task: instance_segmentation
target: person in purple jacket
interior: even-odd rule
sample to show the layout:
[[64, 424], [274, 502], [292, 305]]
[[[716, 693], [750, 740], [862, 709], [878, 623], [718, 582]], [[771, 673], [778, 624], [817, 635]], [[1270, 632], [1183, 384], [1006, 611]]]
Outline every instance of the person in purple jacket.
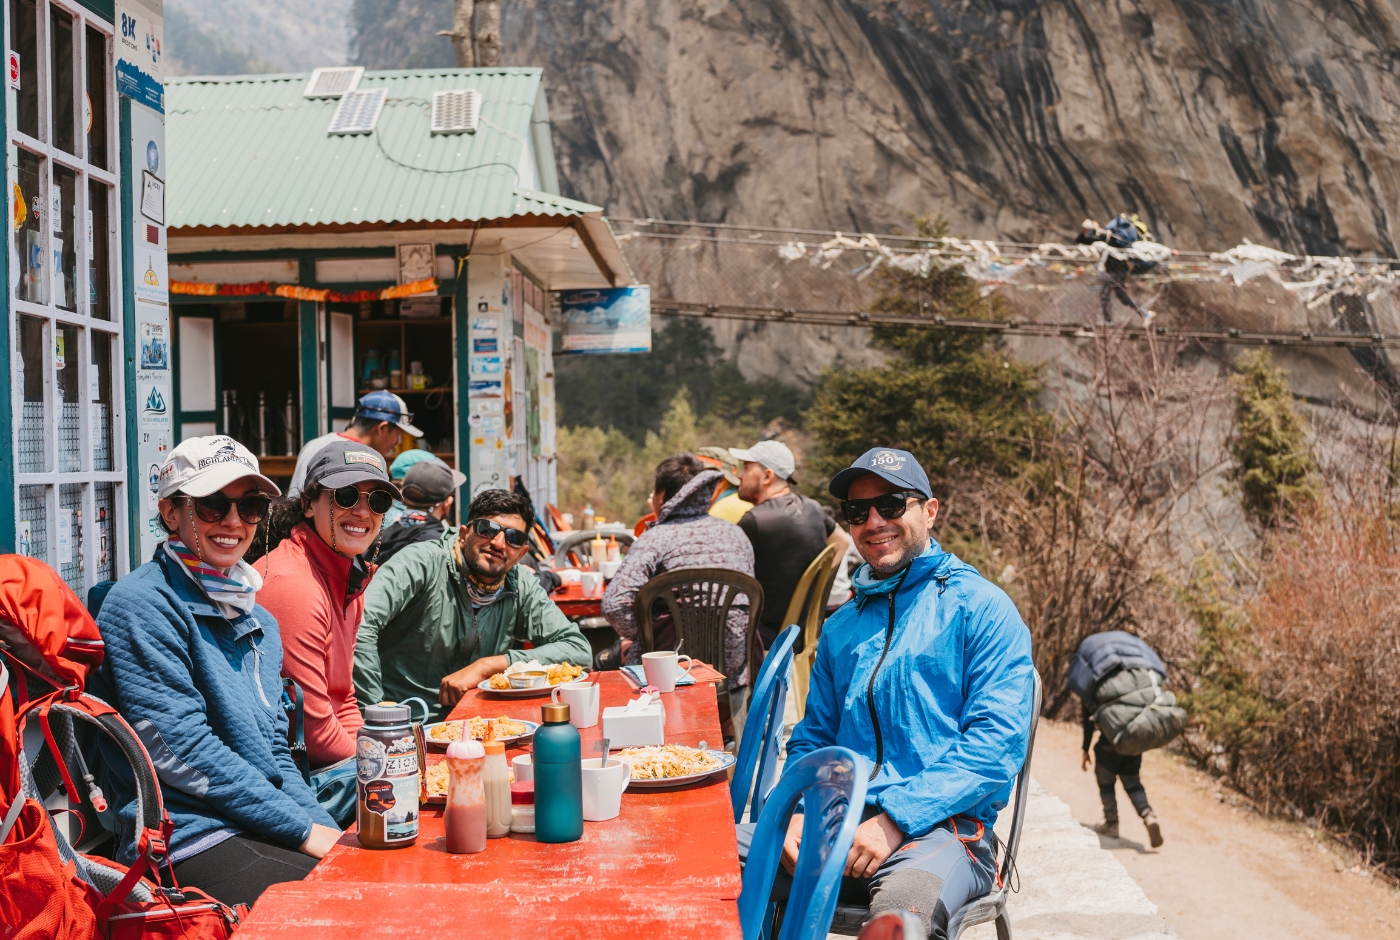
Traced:
[[[640, 663], [639, 635], [633, 607], [638, 590], [654, 576], [681, 568], [710, 567], [727, 568], [753, 577], [754, 557], [751, 541], [737, 525], [709, 514], [710, 500], [721, 471], [709, 469], [691, 453], [665, 458], [656, 469], [650, 503], [658, 518], [632, 545], [602, 599], [602, 614], [620, 635], [618, 644], [599, 655], [598, 668], [617, 668], [618, 660], [632, 664]], [[745, 644], [749, 616], [747, 598], [743, 598], [730, 609], [725, 642], [725, 664], [715, 664], [727, 674], [735, 731], [741, 731], [748, 680]], [[657, 649], [675, 648], [673, 637], [668, 644], [664, 629], [657, 637]]]

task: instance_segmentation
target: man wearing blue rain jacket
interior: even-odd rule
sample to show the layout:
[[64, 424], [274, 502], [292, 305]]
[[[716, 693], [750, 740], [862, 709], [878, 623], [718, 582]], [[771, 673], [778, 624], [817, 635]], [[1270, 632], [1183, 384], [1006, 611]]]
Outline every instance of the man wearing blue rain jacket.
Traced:
[[[830, 485], [865, 563], [854, 578], [855, 597], [827, 620], [815, 655], [805, 713], [788, 744], [788, 762], [827, 745], [846, 746], [870, 761], [871, 775], [864, 815], [847, 861], [844, 895], [869, 893], [871, 912], [909, 911], [918, 916], [929, 936], [943, 937], [949, 917], [968, 901], [990, 891], [997, 883], [992, 828], [1024, 760], [1033, 704], [1033, 670], [1030, 635], [1009, 598], [965, 563], [943, 550], [929, 535], [938, 507], [923, 469], [909, 452], [877, 447], [835, 476]], [[784, 862], [789, 869], [799, 847], [802, 819], [794, 815], [785, 843]], [[749, 833], [740, 828], [741, 855], [746, 855]]]

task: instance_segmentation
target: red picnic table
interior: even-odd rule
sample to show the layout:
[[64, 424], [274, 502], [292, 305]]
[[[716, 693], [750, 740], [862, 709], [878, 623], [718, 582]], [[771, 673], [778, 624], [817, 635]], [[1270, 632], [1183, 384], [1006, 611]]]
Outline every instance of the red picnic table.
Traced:
[[583, 617], [601, 616], [601, 607], [602, 593], [592, 596], [586, 595], [580, 583], [564, 583], [549, 596], [570, 620], [576, 620]]
[[[486, 937], [517, 938], [522, 930], [534, 935], [547, 924], [552, 940], [606, 930], [626, 936], [739, 937], [736, 900], [742, 882], [727, 779], [720, 773], [703, 782], [669, 790], [629, 789], [623, 793], [621, 815], [609, 821], [584, 823], [584, 836], [574, 843], [546, 844], [518, 833], [489, 841], [485, 853], [454, 856], [445, 852], [444, 808], [435, 804], [422, 807], [418, 842], [404, 849], [371, 850], [361, 847], [352, 831], [346, 833], [303, 882], [279, 886], [266, 892], [239, 933], [243, 940], [292, 936], [293, 929], [355, 927], [357, 936], [414, 936], [470, 923], [474, 933]], [[714, 683], [699, 682], [664, 696], [667, 743], [720, 745], [721, 737]], [[450, 719], [503, 716], [537, 721], [547, 697], [514, 699], [473, 691], [452, 710]], [[636, 692], [620, 672], [600, 672], [600, 708], [625, 704]], [[600, 724], [580, 731], [585, 758], [602, 735]], [[518, 745], [508, 748], [507, 758], [527, 750]], [[440, 752], [432, 752], [428, 762], [441, 759]]]

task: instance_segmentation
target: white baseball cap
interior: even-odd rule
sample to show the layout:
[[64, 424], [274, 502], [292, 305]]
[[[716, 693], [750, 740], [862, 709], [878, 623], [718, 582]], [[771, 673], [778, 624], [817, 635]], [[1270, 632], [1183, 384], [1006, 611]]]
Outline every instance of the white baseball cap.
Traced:
[[258, 460], [248, 449], [226, 434], [186, 439], [173, 449], [161, 467], [158, 479], [158, 497], [164, 499], [179, 493], [194, 497], [208, 496], [241, 479], [251, 477], [256, 480], [261, 491], [272, 496], [281, 496], [281, 491], [272, 480], [260, 473]]
[[791, 450], [782, 442], [765, 439], [747, 450], [743, 449], [730, 448], [729, 453], [738, 460], [745, 462], [756, 462], [771, 470], [780, 478], [786, 480], [790, 478], [795, 471], [795, 459]]

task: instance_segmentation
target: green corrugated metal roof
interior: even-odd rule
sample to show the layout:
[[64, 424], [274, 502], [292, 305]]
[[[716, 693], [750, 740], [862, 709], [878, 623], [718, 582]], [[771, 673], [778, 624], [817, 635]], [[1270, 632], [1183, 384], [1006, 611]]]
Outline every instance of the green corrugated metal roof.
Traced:
[[[387, 100], [373, 134], [333, 136], [326, 132], [339, 100], [302, 98], [309, 74], [172, 79], [167, 83], [168, 224], [175, 229], [415, 222], [474, 222], [526, 214], [574, 216], [603, 211], [598, 207], [529, 189], [533, 180], [517, 178], [542, 73], [538, 68], [366, 71], [358, 89], [386, 88]], [[433, 91], [474, 88], [482, 94], [481, 120], [476, 134], [430, 135], [430, 110]]]

